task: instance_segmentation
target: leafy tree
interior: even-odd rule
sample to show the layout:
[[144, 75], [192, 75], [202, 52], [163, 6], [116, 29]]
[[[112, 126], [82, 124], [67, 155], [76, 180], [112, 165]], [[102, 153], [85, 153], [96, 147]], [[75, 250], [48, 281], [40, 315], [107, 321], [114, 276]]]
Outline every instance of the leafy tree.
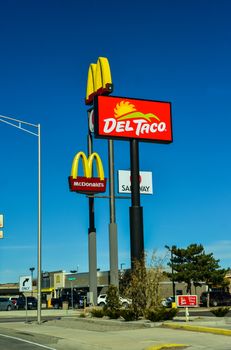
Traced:
[[220, 285], [224, 283], [224, 279], [226, 271], [225, 269], [220, 269], [219, 260], [217, 260], [213, 257], [213, 253], [207, 254], [205, 253], [204, 248], [201, 244], [192, 244], [185, 248], [178, 248], [175, 246], [172, 247], [172, 256], [168, 265], [172, 268], [173, 272], [173, 277], [171, 273], [167, 273], [168, 277], [172, 278], [176, 281], [181, 282], [185, 282], [187, 285], [187, 293], [191, 293], [192, 283], [195, 287], [201, 285], [202, 280], [211, 287], [213, 285]]

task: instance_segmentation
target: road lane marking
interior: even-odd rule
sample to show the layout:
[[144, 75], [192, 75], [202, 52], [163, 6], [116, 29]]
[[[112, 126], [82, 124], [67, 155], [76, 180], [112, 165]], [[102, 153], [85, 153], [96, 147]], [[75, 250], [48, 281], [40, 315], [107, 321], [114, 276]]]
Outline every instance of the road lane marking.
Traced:
[[3, 334], [0, 333], [0, 336], [7, 338], [13, 339], [23, 342], [28, 343], [33, 345], [38, 346], [45, 349], [52, 350], [57, 350], [57, 349], [44, 345], [34, 342], [26, 340], [16, 337]]

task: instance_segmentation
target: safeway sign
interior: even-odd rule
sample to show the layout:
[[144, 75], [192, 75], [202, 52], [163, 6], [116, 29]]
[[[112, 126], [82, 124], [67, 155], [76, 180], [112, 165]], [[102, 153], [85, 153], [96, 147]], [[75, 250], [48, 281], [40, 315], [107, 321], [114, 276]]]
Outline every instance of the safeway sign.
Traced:
[[[121, 193], [131, 193], [131, 172], [126, 170], [119, 170], [118, 173], [118, 192]], [[152, 172], [150, 172], [140, 171], [139, 175], [140, 189], [140, 193], [143, 194], [153, 194], [152, 177]]]

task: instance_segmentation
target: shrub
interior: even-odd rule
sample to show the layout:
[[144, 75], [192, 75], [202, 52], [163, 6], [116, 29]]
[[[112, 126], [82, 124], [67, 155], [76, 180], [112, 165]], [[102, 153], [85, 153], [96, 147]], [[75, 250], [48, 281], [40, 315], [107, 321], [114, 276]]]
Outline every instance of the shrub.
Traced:
[[117, 287], [113, 285], [109, 285], [107, 292], [106, 302], [105, 309], [114, 310], [118, 310], [120, 306], [119, 301], [119, 294], [118, 289]]
[[174, 308], [168, 309], [164, 308], [160, 307], [162, 308], [153, 309], [149, 309], [145, 311], [145, 318], [153, 322], [157, 322], [167, 320], [171, 320], [175, 317], [178, 312], [178, 309]]
[[220, 308], [212, 309], [209, 311], [214, 314], [217, 317], [223, 317], [230, 311], [230, 307], [218, 307]]
[[101, 309], [95, 308], [90, 311], [90, 312], [93, 317], [102, 318], [105, 314], [103, 310], [104, 309]]
[[126, 309], [122, 309], [120, 310], [120, 314], [124, 319], [126, 321], [134, 321], [138, 318], [136, 318], [136, 314], [134, 310], [130, 308]]
[[81, 313], [80, 313], [79, 317], [82, 318], [86, 318], [86, 314], [83, 312]]
[[111, 319], [118, 319], [120, 316], [120, 309], [109, 309], [105, 310], [105, 315], [109, 317]]
[[162, 260], [156, 257], [155, 253], [153, 253], [150, 262], [147, 261], [147, 254], [145, 254], [138, 260], [135, 259], [133, 262], [133, 267], [129, 275], [126, 276], [126, 287], [123, 294], [132, 300], [132, 307], [138, 320], [140, 316], [143, 316], [146, 309], [153, 309], [157, 308], [160, 302], [160, 292], [159, 288], [160, 282], [163, 278], [163, 267]]

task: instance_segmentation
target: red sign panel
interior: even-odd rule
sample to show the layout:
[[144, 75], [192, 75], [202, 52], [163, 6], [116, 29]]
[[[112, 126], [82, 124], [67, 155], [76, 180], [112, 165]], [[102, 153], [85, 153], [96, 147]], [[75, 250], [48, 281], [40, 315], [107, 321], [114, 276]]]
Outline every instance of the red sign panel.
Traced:
[[95, 136], [100, 138], [121, 139], [129, 139], [133, 138], [151, 142], [168, 143], [172, 142], [171, 104], [170, 102], [161, 102], [157, 101], [136, 99], [123, 97], [105, 96], [97, 96], [94, 101], [95, 131]]
[[74, 179], [73, 178], [72, 176], [69, 176], [69, 186], [71, 191], [89, 194], [94, 193], [106, 192], [106, 179], [100, 180], [100, 178], [96, 177], [86, 178], [88, 177], [78, 177]]
[[198, 305], [197, 299], [197, 295], [178, 295], [177, 298], [177, 306], [180, 307], [197, 307]]

